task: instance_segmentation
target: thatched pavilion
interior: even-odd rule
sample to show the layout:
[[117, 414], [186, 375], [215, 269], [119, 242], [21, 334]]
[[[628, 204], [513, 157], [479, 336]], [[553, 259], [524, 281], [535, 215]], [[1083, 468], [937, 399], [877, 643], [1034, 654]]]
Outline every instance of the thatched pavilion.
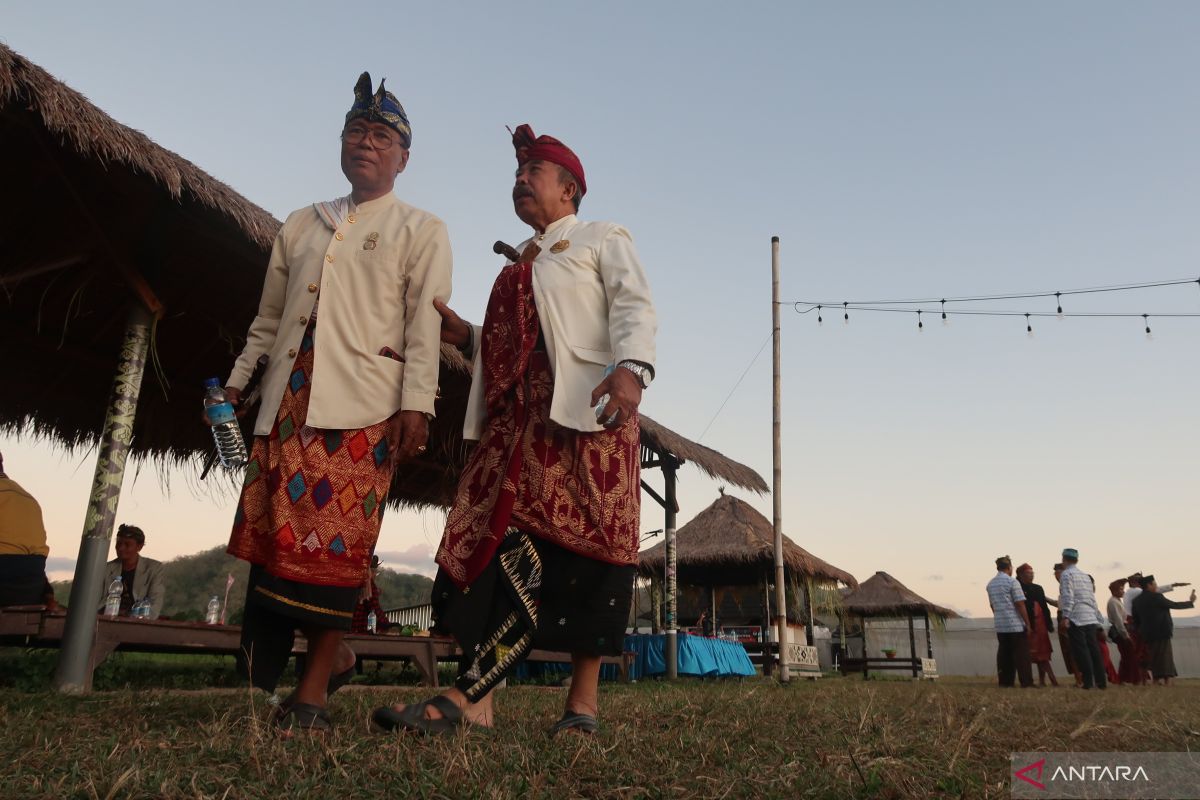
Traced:
[[[716, 594], [723, 587], [751, 587], [762, 595], [760, 606], [764, 625], [770, 616], [770, 597], [766, 587], [774, 577], [774, 526], [766, 517], [745, 502], [722, 491], [717, 500], [680, 529], [677, 534], [677, 575], [679, 583], [708, 589], [711, 607], [716, 607]], [[786, 579], [790, 585], [799, 587], [808, 611], [820, 604], [820, 595], [835, 597], [838, 584], [857, 589], [858, 583], [853, 575], [817, 557], [784, 535], [783, 550]], [[660, 543], [640, 554], [639, 575], [651, 581], [652, 595], [657, 595], [657, 583], [664, 570], [665, 543]], [[714, 618], [717, 612], [710, 608]]]
[[[127, 455], [198, 466], [213, 445], [199, 418], [202, 379], [227, 375], [256, 309], [269, 251], [280, 221], [195, 165], [118, 122], [36, 65], [0, 43], [0, 178], [10, 199], [0, 230], [9, 246], [0, 267], [0, 331], [8, 346], [5, 390], [0, 397], [0, 431], [47, 436], [70, 447], [99, 444], [96, 474], [74, 584], [83, 596], [99, 596], [99, 584], [85, 578], [106, 556]], [[461, 434], [471, 367], [453, 348], [443, 348], [437, 417], [426, 454], [399, 467], [388, 502], [443, 506], [450, 500], [466, 454]], [[675, 471], [689, 460], [714, 477], [753, 491], [765, 492], [766, 482], [751, 470], [642, 416], [643, 467], [662, 467], [667, 483], [661, 496], [643, 481], [643, 487], [666, 508], [668, 527], [673, 527]], [[89, 621], [83, 615], [68, 619], [67, 639]]]
[[919, 617], [924, 620], [926, 651], [926, 658], [934, 658], [930, 633], [931, 619], [939, 625], [949, 618], [957, 618], [958, 614], [947, 608], [935, 604], [921, 597], [886, 572], [880, 571], [842, 598], [843, 624], [843, 647], [846, 622], [849, 618], [858, 617], [862, 629], [864, 657], [867, 658], [867, 619], [907, 619], [908, 625], [910, 659], [912, 663], [915, 677], [919, 668], [919, 659], [916, 649], [914, 620]]

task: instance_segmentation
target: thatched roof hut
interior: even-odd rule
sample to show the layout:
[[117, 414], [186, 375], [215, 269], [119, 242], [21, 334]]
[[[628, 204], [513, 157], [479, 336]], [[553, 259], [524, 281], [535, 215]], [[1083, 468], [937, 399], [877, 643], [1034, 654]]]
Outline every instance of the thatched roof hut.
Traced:
[[[212, 447], [209, 431], [199, 421], [202, 379], [227, 374], [255, 314], [269, 251], [280, 221], [195, 165], [117, 121], [36, 65], [0, 43], [0, 177], [12, 201], [0, 221], [0, 235], [9, 246], [0, 262], [0, 333], [7, 345], [5, 392], [0, 396], [0, 430], [45, 435], [68, 446], [91, 445], [100, 435], [130, 302], [141, 302], [158, 316], [133, 430], [132, 454], [170, 462], [199, 461]], [[453, 348], [443, 348], [438, 411], [428, 452], [398, 469], [390, 501], [442, 505], [449, 502], [466, 453], [460, 435], [470, 380], [469, 366]], [[766, 482], [754, 471], [643, 417], [643, 445], [655, 453], [694, 463], [710, 475], [752, 491], [766, 492]]]
[[880, 571], [843, 597], [841, 604], [846, 614], [862, 617], [900, 617], [928, 615], [939, 619], [958, 618], [958, 614], [949, 609], [925, 600], [886, 572]]
[[[774, 568], [774, 526], [766, 517], [742, 500], [723, 493], [716, 501], [677, 531], [677, 568], [679, 582], [703, 586], [758, 585]], [[817, 557], [784, 536], [783, 541], [785, 569], [792, 578], [828, 584], [841, 583], [855, 588], [859, 585], [853, 575]], [[660, 543], [640, 554], [638, 573], [647, 578], [662, 575], [666, 543]]]

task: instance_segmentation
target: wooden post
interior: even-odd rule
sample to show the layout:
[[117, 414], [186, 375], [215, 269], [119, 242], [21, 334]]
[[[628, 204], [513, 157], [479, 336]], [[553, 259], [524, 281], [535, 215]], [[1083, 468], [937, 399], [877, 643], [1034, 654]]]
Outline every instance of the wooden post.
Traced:
[[775, 604], [778, 615], [777, 637], [779, 650], [779, 681], [786, 683], [790, 678], [787, 660], [786, 636], [787, 632], [787, 614], [785, 580], [785, 568], [783, 559], [781, 449], [781, 383], [780, 370], [781, 352], [780, 303], [780, 241], [778, 236], [774, 236], [771, 243], [772, 257], [773, 378], [773, 509], [776, 592]]
[[54, 684], [60, 692], [83, 693], [90, 684], [91, 651], [96, 629], [96, 616], [105, 588], [103, 583], [108, 552], [122, 486], [126, 460], [133, 435], [133, 426], [151, 335], [152, 313], [136, 301], [130, 311], [99, 445], [93, 483], [78, 556]]
[[931, 659], [933, 658], [933, 654], [930, 631], [930, 621], [928, 611], [924, 612], [925, 634], [927, 655], [926, 657]]
[[915, 639], [914, 618], [911, 612], [908, 615], [908, 625], [910, 644], [910, 659], [912, 667], [912, 674], [914, 679], [919, 677], [919, 673], [918, 660], [915, 654]]
[[665, 576], [666, 610], [664, 655], [667, 680], [678, 679], [677, 611], [677, 590], [676, 519], [677, 510], [676, 487], [676, 472], [678, 465], [670, 454], [662, 453], [662, 469], [664, 474], [665, 518]]
[[662, 594], [660, 585], [660, 581], [656, 578], [652, 577], [650, 581], [650, 593], [652, 608], [651, 621], [652, 619], [652, 633], [656, 635], [662, 633]]
[[717, 606], [715, 590], [715, 586], [710, 586], [710, 625], [714, 637], [718, 636], [717, 617]]
[[813, 595], [810, 577], [806, 578], [803, 587], [803, 592], [806, 611], [806, 644], [811, 647], [815, 642], [814, 630], [815, 622], [815, 618], [813, 606]]

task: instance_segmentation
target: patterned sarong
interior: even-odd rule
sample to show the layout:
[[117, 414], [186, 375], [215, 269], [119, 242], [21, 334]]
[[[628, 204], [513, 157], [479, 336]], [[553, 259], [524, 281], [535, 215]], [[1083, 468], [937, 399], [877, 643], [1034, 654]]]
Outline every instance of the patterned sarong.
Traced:
[[264, 567], [272, 576], [319, 586], [360, 587], [368, 576], [368, 564], [379, 534], [382, 506], [390, 486], [393, 470], [386, 434], [390, 420], [355, 430], [321, 430], [305, 425], [314, 361], [316, 318], [315, 310], [300, 346], [271, 434], [255, 437], [227, 553]]
[[617, 565], [636, 564], [639, 541], [640, 507], [640, 429], [637, 414], [614, 430], [586, 433], [564, 427], [549, 419], [554, 379], [546, 351], [537, 347], [539, 327], [532, 286], [532, 263], [524, 261], [504, 267], [494, 284], [485, 319], [481, 352], [487, 401], [487, 421], [480, 441], [463, 470], [436, 560], [459, 589], [470, 585], [491, 561], [511, 528], [517, 528], [585, 557]]

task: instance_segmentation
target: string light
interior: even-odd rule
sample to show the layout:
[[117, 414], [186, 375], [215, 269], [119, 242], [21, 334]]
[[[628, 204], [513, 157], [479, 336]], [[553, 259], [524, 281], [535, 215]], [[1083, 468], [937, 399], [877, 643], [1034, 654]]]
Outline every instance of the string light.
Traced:
[[843, 302], [844, 314], [844, 323], [848, 323], [849, 319], [848, 312], [848, 302]]
[[921, 318], [922, 312], [921, 310], [917, 310], [918, 326], [919, 330], [923, 330], [923, 323]]
[[944, 322], [948, 319], [945, 307], [946, 300], [942, 298], [941, 303], [941, 317]]
[[1057, 314], [1061, 318], [1063, 313], [1063, 309], [1061, 303], [1061, 292], [1055, 292], [1055, 295], [1057, 303]]
[[822, 306], [820, 305], [817, 306], [818, 315], [817, 320], [819, 324], [823, 324], [823, 319], [821, 315], [821, 312]]

